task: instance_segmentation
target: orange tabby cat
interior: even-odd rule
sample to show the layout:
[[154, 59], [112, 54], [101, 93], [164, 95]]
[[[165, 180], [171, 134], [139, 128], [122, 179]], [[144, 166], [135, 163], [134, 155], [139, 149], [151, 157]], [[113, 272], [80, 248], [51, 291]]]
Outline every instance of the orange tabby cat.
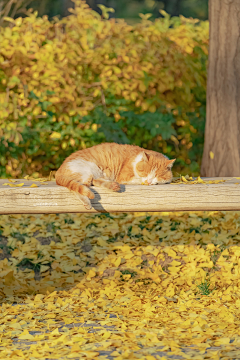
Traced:
[[114, 191], [120, 191], [120, 184], [140, 184], [144, 183], [149, 185], [153, 185], [166, 183], [170, 183], [172, 179], [172, 174], [171, 169], [175, 160], [170, 160], [164, 155], [154, 151], [143, 149], [137, 146], [127, 145], [121, 145], [114, 143], [104, 143], [93, 147], [77, 151], [69, 156], [63, 163], [56, 173], [56, 184], [64, 186], [76, 193], [78, 197], [87, 209], [91, 209], [91, 203], [89, 199], [93, 199], [95, 194], [88, 188], [92, 185], [105, 187]]

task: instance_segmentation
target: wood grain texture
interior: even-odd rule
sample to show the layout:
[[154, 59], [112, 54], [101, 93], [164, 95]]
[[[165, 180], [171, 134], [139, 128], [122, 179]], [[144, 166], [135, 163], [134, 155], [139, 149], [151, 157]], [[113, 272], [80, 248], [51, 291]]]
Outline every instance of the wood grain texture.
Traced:
[[54, 182], [48, 182], [48, 185], [42, 185], [38, 183], [39, 187], [29, 188], [33, 181], [19, 180], [15, 184], [24, 182], [24, 186], [20, 187], [16, 187], [2, 186], [8, 181], [0, 179], [0, 214], [71, 213], [121, 212], [141, 211], [153, 212], [176, 211], [207, 210], [240, 210], [240, 181], [236, 179], [226, 178], [226, 182], [217, 184], [203, 184], [187, 185], [183, 184], [175, 185], [170, 184], [151, 186], [133, 185], [121, 186], [121, 192], [116, 193], [106, 189], [98, 187], [90, 187], [95, 195], [95, 199], [91, 201], [93, 206], [92, 210], [86, 210], [73, 193], [66, 188], [59, 186]]
[[[240, 0], [209, 0], [209, 7], [210, 35], [208, 76], [207, 85], [207, 107], [204, 148], [201, 171], [201, 176], [240, 176], [240, 143], [239, 139], [240, 129], [240, 32]], [[214, 158], [210, 158], [210, 152], [214, 153]]]

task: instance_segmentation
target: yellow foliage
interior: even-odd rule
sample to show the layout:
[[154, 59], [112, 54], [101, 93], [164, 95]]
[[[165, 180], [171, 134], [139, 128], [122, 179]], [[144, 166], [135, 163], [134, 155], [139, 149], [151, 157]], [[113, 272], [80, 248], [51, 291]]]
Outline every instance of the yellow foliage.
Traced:
[[[0, 266], [1, 283], [0, 290], [0, 319], [2, 328], [1, 339], [2, 348], [1, 359], [16, 358], [103, 358], [102, 353], [108, 351], [115, 359], [157, 359], [160, 351], [166, 355], [165, 359], [178, 355], [190, 359], [217, 359], [228, 358], [237, 359], [239, 352], [240, 277], [239, 218], [240, 212], [197, 212], [193, 213], [167, 213], [89, 214], [13, 215], [0, 216], [1, 235], [6, 238], [1, 255]], [[5, 253], [7, 258], [1, 256]]]
[[[51, 21], [45, 16], [41, 18], [35, 13], [29, 13], [27, 17], [11, 20], [13, 27], [0, 27], [0, 96], [0, 136], [17, 144], [22, 140], [22, 128], [47, 115], [39, 104], [39, 99], [29, 96], [33, 93], [49, 104], [46, 109], [56, 115], [54, 121], [69, 124], [73, 116], [85, 116], [99, 105], [105, 103], [105, 98], [113, 96], [118, 99], [130, 100], [134, 109], [139, 112], [149, 111], [154, 112], [164, 105], [170, 109], [181, 107], [185, 111], [193, 110], [199, 106], [192, 90], [197, 86], [206, 87], [206, 71], [202, 69], [198, 57], [198, 49], [207, 55], [208, 48], [208, 22], [198, 22], [181, 17], [180, 23], [172, 23], [167, 16], [152, 21], [148, 20], [149, 14], [141, 15], [142, 21], [134, 25], [129, 25], [122, 20], [114, 19], [107, 20], [107, 10], [102, 9], [105, 15], [103, 19], [82, 1], [77, 0], [73, 13], [64, 19]], [[6, 166], [8, 172], [16, 176], [16, 170], [12, 165], [12, 157]], [[49, 136], [52, 141], [61, 137], [59, 132], [49, 130]], [[60, 146], [64, 150], [73, 143], [64, 141]], [[42, 166], [32, 163], [32, 169], [38, 172]], [[44, 132], [40, 132], [38, 136], [46, 142]], [[116, 113], [116, 122], [120, 114]]]
[[[144, 82], [144, 71], [151, 79], [151, 89], [158, 88], [163, 82], [165, 85], [164, 91], [160, 95], [162, 100], [168, 101], [173, 105], [182, 105], [186, 100], [186, 91], [180, 91], [176, 94], [178, 77], [184, 84], [187, 80], [189, 88], [194, 87], [197, 75], [199, 81], [205, 81], [205, 74], [190, 74], [187, 70], [188, 64], [185, 60], [186, 53], [194, 56], [193, 51], [195, 46], [202, 42], [202, 49], [207, 53], [208, 37], [208, 24], [203, 22], [195, 26], [195, 20], [187, 21], [183, 18], [181, 25], [170, 28], [166, 27], [166, 22], [162, 19], [157, 19], [153, 22], [142, 22], [133, 26], [128, 25], [122, 21], [112, 19], [108, 21], [102, 19], [82, 1], [76, 1], [76, 7], [73, 14], [60, 21], [50, 22], [46, 17], [40, 18], [35, 14], [31, 14], [26, 18], [17, 19], [13, 28], [0, 28], [0, 39], [1, 47], [0, 51], [1, 61], [0, 65], [4, 75], [2, 81], [6, 82], [7, 89], [15, 89], [9, 92], [9, 98], [1, 110], [9, 108], [9, 103], [14, 103], [13, 94], [15, 94], [15, 102], [27, 109], [27, 113], [37, 112], [36, 103], [30, 104], [25, 95], [25, 84], [29, 91], [36, 90], [41, 94], [47, 90], [54, 91], [55, 95], [51, 97], [51, 102], [55, 104], [53, 108], [57, 113], [64, 108], [67, 115], [73, 107], [76, 113], [82, 114], [84, 110], [89, 111], [89, 106], [83, 97], [88, 96], [98, 97], [99, 91], [93, 83], [99, 77], [99, 88], [105, 83], [109, 91], [116, 95], [115, 80], [121, 81], [122, 87], [121, 94], [130, 87], [137, 86], [143, 94], [147, 88]], [[2, 114], [1, 119], [12, 114], [13, 108], [6, 115]], [[136, 96], [142, 100], [141, 94], [136, 91]], [[191, 104], [192, 97], [190, 95], [187, 107]], [[149, 39], [152, 39], [151, 46], [148, 52]], [[171, 96], [163, 93], [168, 91], [172, 92]], [[95, 105], [92, 98], [90, 108]], [[155, 107], [159, 105], [156, 99]], [[19, 53], [24, 55], [19, 58]], [[117, 75], [116, 79], [113, 74]]]

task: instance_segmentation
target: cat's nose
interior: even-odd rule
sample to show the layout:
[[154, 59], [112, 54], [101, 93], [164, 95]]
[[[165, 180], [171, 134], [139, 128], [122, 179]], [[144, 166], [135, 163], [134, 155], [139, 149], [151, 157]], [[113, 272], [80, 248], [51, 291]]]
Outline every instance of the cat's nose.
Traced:
[[147, 181], [149, 185], [152, 183], [152, 180], [149, 180]]

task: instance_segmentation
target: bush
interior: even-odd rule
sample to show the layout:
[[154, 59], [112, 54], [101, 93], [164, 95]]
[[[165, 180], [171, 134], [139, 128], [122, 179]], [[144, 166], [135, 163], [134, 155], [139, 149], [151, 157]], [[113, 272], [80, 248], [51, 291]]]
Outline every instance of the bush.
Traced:
[[105, 141], [114, 141], [134, 144], [150, 149], [162, 152], [172, 158], [177, 157], [175, 171], [198, 173], [202, 149], [205, 117], [206, 85], [206, 66], [208, 50], [208, 23], [182, 18], [171, 18], [162, 11], [163, 17], [152, 22], [148, 19], [149, 15], [141, 15], [142, 19], [140, 23], [130, 26], [122, 20], [107, 19], [107, 11], [104, 7], [102, 17], [91, 9], [82, 1], [76, 1], [76, 7], [73, 14], [62, 20], [49, 21], [47, 17], [37, 17], [37, 13], [29, 13], [27, 18], [8, 19], [10, 26], [0, 29], [0, 177], [10, 176], [17, 177], [29, 173], [44, 174], [59, 167], [65, 157], [74, 151]]

